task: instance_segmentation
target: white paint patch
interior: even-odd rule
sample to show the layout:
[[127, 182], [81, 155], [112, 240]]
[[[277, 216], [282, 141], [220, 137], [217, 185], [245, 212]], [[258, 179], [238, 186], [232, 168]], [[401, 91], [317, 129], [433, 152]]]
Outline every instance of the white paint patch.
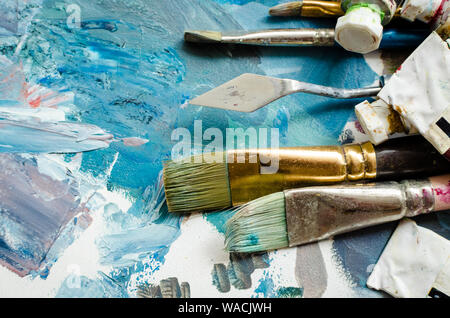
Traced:
[[66, 115], [64, 111], [60, 109], [46, 108], [32, 108], [24, 107], [12, 106], [10, 107], [0, 107], [0, 114], [2, 118], [7, 118], [11, 120], [17, 121], [21, 121], [50, 122], [57, 122], [64, 121]]
[[[296, 262], [296, 258], [297, 248], [288, 248], [269, 253], [270, 263], [270, 267], [260, 271], [263, 271], [268, 274], [268, 276], [272, 278], [275, 288], [280, 287], [294, 287], [299, 288], [295, 272]], [[252, 287], [257, 288], [257, 285]]]
[[[188, 282], [190, 286], [191, 297], [195, 298], [202, 297], [210, 298], [247, 297], [251, 297], [253, 293], [253, 289], [239, 290], [233, 287], [229, 293], [220, 293], [212, 283], [212, 272], [214, 264], [222, 263], [226, 265], [229, 263], [229, 255], [224, 248], [224, 237], [200, 214], [195, 214], [186, 218], [181, 225], [181, 235], [171, 246], [164, 263], [157, 271], [148, 273], [146, 277], [142, 277], [140, 280], [159, 286], [160, 281], [172, 277], [176, 277], [179, 283]], [[253, 288], [263, 276], [263, 270], [256, 270], [252, 275]], [[136, 275], [132, 275], [130, 282], [131, 287], [135, 287], [137, 280]]]
[[413, 221], [409, 219], [404, 219], [399, 225], [392, 236], [368, 280], [367, 285], [372, 288], [379, 290], [383, 290], [395, 297], [406, 298], [423, 298], [427, 297], [431, 289], [436, 286], [435, 281], [439, 281], [439, 286], [442, 291], [450, 290], [450, 281], [443, 282], [438, 278], [441, 272], [447, 273], [450, 272], [450, 241], [427, 229], [419, 226]]

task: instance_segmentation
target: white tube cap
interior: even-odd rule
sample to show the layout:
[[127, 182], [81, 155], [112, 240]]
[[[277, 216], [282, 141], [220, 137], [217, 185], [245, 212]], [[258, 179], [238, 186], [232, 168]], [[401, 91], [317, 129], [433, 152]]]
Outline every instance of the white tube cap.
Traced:
[[410, 21], [413, 21], [417, 19], [423, 22], [428, 23], [432, 21], [440, 7], [442, 0], [406, 0], [402, 6], [401, 14], [402, 18], [404, 18]]
[[361, 8], [354, 9], [338, 19], [335, 32], [335, 40], [344, 48], [349, 51], [365, 54], [378, 49], [383, 36], [383, 27], [381, 23], [381, 18], [380, 14], [367, 7], [359, 7]]
[[378, 145], [388, 140], [390, 135], [388, 118], [390, 113], [389, 105], [385, 103], [381, 100], [378, 100], [371, 104], [367, 101], [362, 102], [355, 107], [355, 113], [361, 126], [366, 134], [368, 135], [370, 140], [374, 145]]

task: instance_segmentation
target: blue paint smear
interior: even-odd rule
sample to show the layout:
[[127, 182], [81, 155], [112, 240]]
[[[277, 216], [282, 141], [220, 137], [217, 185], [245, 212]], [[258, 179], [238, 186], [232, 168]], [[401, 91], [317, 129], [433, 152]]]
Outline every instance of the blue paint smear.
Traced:
[[96, 243], [99, 249], [100, 264], [113, 266], [113, 271], [109, 274], [112, 279], [126, 286], [134, 273], [137, 282], [146, 283], [145, 281], [140, 282], [140, 274], [151, 273], [158, 270], [165, 261], [165, 256], [169, 250], [170, 245], [179, 237], [182, 216], [169, 213], [165, 199], [162, 183], [162, 175], [160, 172], [158, 182], [153, 186], [149, 186], [144, 192], [142, 199], [138, 200], [126, 211], [122, 211], [114, 204], [105, 205], [103, 216], [104, 220], [107, 225], [106, 234], [99, 238]]
[[97, 126], [77, 123], [64, 122], [48, 123], [39, 123], [14, 121], [1, 118], [1, 109], [0, 112], [0, 152], [13, 153], [75, 153], [95, 150], [108, 147], [113, 137], [108, 134]]
[[124, 285], [118, 282], [100, 271], [97, 279], [91, 279], [85, 276], [69, 276], [62, 284], [56, 295], [57, 298], [129, 298], [128, 294]]
[[4, 265], [22, 277], [31, 273], [39, 273], [43, 264], [47, 263], [47, 267], [54, 259], [54, 245], [63, 234], [66, 243], [73, 233], [66, 225], [77, 215], [81, 213], [82, 209], [76, 183], [68, 173], [66, 180], [54, 180], [48, 176], [39, 173], [36, 160], [10, 154], [0, 154], [0, 198], [0, 264]]
[[235, 211], [236, 210], [228, 210], [226, 211], [225, 211], [209, 213], [204, 214], [204, 218], [209, 222], [214, 225], [218, 232], [224, 234], [226, 229], [225, 226], [228, 220], [234, 215]]
[[263, 277], [258, 281], [258, 285], [254, 291], [254, 295], [252, 297], [257, 298], [255, 297], [266, 298], [301, 298], [303, 295], [303, 289], [298, 287], [294, 287], [276, 286], [271, 276], [266, 272]]
[[257, 286], [254, 291], [255, 295], [256, 295], [262, 298], [273, 298], [277, 296], [275, 293], [275, 285], [272, 278], [268, 273], [265, 273], [264, 277], [259, 280]]

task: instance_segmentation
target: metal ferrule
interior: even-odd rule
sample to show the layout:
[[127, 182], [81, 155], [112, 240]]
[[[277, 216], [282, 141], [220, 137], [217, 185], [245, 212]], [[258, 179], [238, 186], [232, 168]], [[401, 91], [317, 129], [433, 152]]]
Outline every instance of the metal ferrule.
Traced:
[[[341, 6], [341, 1], [319, 1], [313, 0], [311, 1], [303, 1], [301, 12], [301, 15], [305, 17], [328, 17], [341, 16], [345, 14]], [[395, 16], [400, 16], [400, 12], [401, 8], [397, 8], [396, 13], [395, 11]]]
[[340, 16], [344, 15], [344, 11], [342, 10], [340, 2], [328, 1], [310, 1], [306, 0], [308, 1], [303, 1], [301, 11], [301, 15], [305, 17], [327, 17]]
[[295, 246], [329, 238], [335, 235], [375, 225], [398, 220], [404, 217], [412, 217], [417, 215], [434, 211], [435, 199], [430, 181], [419, 181], [389, 182], [351, 185], [343, 185], [328, 187], [312, 187], [285, 191], [285, 205], [288, 234], [290, 246]]
[[334, 35], [334, 29], [318, 29], [307, 28], [303, 29], [284, 29], [264, 30], [251, 32], [231, 33], [222, 33], [221, 43], [258, 45], [263, 46], [268, 45], [273, 46], [277, 45], [284, 46], [332, 46], [335, 44]]
[[305, 186], [331, 184], [348, 181], [355, 181], [375, 178], [377, 174], [375, 150], [370, 142], [360, 145], [305, 147], [273, 149], [243, 150], [233, 150], [227, 152], [227, 161], [232, 200], [234, 206], [240, 205], [269, 194], [289, 189]]

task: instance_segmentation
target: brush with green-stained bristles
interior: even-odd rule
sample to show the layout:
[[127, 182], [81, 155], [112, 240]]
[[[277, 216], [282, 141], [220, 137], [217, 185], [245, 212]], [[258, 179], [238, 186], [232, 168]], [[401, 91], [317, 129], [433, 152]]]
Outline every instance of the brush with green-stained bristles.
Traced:
[[248, 252], [265, 251], [272, 250], [289, 246], [286, 224], [285, 203], [284, 192], [279, 192], [258, 199], [240, 207], [232, 218], [227, 222], [226, 241], [226, 249], [230, 251], [244, 253]]
[[186, 213], [216, 211], [239, 206], [261, 197], [288, 189], [317, 185], [337, 184], [341, 182], [380, 179], [396, 180], [410, 177], [425, 176], [444, 173], [449, 170], [450, 164], [430, 143], [420, 136], [393, 139], [375, 147], [370, 143], [335, 146], [323, 146], [288, 148], [231, 150], [217, 154], [208, 159], [207, 154], [190, 157], [183, 162], [169, 161], [164, 163], [163, 176], [166, 200], [169, 212]]
[[187, 213], [191, 212], [215, 210], [225, 208], [231, 206], [231, 196], [226, 163], [205, 163], [202, 156], [193, 156], [189, 162], [178, 162], [172, 161], [165, 163], [163, 177], [168, 208], [170, 212], [183, 212]]
[[289, 190], [273, 194], [260, 198], [240, 207], [226, 225], [225, 241], [226, 249], [231, 252], [250, 253], [273, 250], [305, 244], [329, 238], [335, 235], [401, 219], [431, 212], [445, 210], [450, 208], [450, 201], [445, 200], [445, 205], [437, 190], [447, 186], [450, 179], [450, 175], [446, 175], [422, 180], [414, 180], [399, 182], [386, 182], [363, 184], [311, 187]]

